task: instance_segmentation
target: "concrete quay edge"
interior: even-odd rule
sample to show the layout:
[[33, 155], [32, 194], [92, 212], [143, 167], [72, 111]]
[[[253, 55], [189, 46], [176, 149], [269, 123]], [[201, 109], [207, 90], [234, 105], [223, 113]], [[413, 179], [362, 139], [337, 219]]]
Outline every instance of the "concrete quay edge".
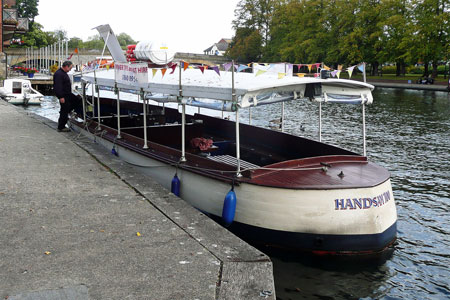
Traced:
[[[164, 216], [168, 222], [175, 226], [206, 252], [220, 262], [218, 274], [212, 274], [215, 278], [216, 286], [214, 298], [200, 298], [204, 299], [275, 299], [275, 292], [272, 263], [266, 255], [246, 243], [209, 218], [166, 190], [151, 178], [141, 173], [137, 169], [114, 156], [105, 148], [85, 138], [81, 138], [74, 133], [59, 133], [55, 131], [51, 135], [64, 135], [71, 142], [82, 149], [121, 181], [130, 187], [141, 197], [145, 198], [145, 202]], [[61, 296], [63, 293], [68, 298], [57, 298], [61, 299], [80, 299], [75, 297], [80, 294], [90, 300], [89, 287], [82, 284], [74, 287], [72, 285], [55, 287], [56, 288], [48, 293], [43, 290], [21, 290], [24, 294], [16, 293], [14, 297], [10, 295], [8, 299], [18, 300], [25, 299], [47, 299], [51, 293]], [[3, 107], [14, 108], [17, 113], [24, 115], [37, 126], [44, 124], [55, 130], [57, 125], [52, 121], [25, 111], [19, 107], [15, 107], [3, 101], [0, 105], [0, 112]], [[162, 299], [159, 297], [139, 297], [129, 299]], [[0, 297], [5, 297], [5, 292], [0, 288]], [[191, 299], [188, 294], [181, 299]], [[0, 277], [5, 274], [0, 273]], [[72, 295], [72, 298], [66, 295]]]

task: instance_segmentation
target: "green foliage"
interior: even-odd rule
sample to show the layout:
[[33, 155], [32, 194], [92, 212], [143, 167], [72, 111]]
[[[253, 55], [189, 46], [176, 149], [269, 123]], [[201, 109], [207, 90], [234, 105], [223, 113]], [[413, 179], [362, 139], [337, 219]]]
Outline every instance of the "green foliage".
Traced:
[[29, 30], [22, 38], [25, 47], [43, 47], [47, 45], [48, 43], [48, 35], [42, 31], [42, 25], [36, 22], [33, 22], [29, 28]]
[[67, 41], [69, 39], [67, 33], [67, 31], [61, 28], [59, 29], [58, 29], [53, 32], [53, 36], [55, 37], [57, 41]]
[[[336, 68], [338, 64], [351, 65], [364, 61], [368, 62], [375, 74], [378, 67], [385, 63], [396, 63], [394, 74], [405, 73], [407, 65], [425, 62], [425, 71], [430, 63], [437, 73], [439, 61], [450, 59], [450, 1], [446, 0], [282, 0], [275, 1], [263, 0], [241, 0], [236, 7], [233, 24], [236, 31], [229, 53], [234, 57], [258, 57], [268, 62], [275, 61], [285, 61], [293, 63], [310, 63], [323, 62]], [[261, 34], [261, 45], [257, 46], [245, 46], [250, 34], [257, 31]], [[259, 50], [259, 55], [255, 55], [255, 50]]]
[[81, 48], [83, 47], [83, 43], [82, 39], [81, 39], [77, 37], [73, 37], [69, 39], [68, 44], [68, 48], [73, 49], [77, 48]]
[[83, 43], [83, 48], [90, 49], [99, 49], [97, 50], [103, 49], [104, 45], [104, 42], [102, 38], [98, 34], [90, 37], [89, 37], [87, 41]]
[[382, 74], [396, 74], [396, 68], [397, 70], [396, 66], [383, 66], [382, 69]]
[[240, 62], [250, 63], [259, 59], [261, 54], [261, 44], [262, 38], [258, 30], [247, 28], [237, 28], [236, 34], [231, 43], [231, 47], [227, 51], [226, 55]]
[[17, 0], [16, 3], [17, 10], [18, 14], [19, 17], [24, 18], [28, 18], [33, 24], [35, 18], [38, 14], [38, 6], [39, 0]]
[[128, 45], [136, 44], [136, 42], [137, 41], [133, 40], [131, 36], [125, 33], [120, 33], [117, 37], [118, 41], [120, 45], [120, 46], [125, 47]]

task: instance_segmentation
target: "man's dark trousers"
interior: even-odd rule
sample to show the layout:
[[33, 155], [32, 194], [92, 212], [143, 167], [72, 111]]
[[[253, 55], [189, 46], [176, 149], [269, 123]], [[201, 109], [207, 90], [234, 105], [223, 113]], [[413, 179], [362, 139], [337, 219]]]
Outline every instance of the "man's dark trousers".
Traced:
[[64, 128], [68, 120], [68, 115], [72, 110], [76, 108], [78, 100], [76, 96], [72, 94], [69, 94], [64, 97], [65, 101], [64, 103], [60, 103], [61, 108], [60, 109], [60, 114], [58, 122], [58, 129], [60, 130]]

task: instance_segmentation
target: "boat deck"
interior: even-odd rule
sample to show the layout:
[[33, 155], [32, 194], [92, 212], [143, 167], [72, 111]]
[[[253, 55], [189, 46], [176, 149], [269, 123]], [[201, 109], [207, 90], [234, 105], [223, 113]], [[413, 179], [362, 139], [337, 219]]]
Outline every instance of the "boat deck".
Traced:
[[[344, 149], [305, 138], [263, 128], [240, 124], [240, 171], [243, 176], [236, 181], [264, 186], [291, 189], [337, 189], [374, 187], [388, 180], [390, 175], [387, 170], [368, 161], [366, 157]], [[197, 114], [187, 117], [185, 131], [185, 157], [187, 161], [178, 166], [221, 180], [234, 181], [237, 169], [235, 130], [235, 122], [209, 116]], [[147, 124], [148, 149], [143, 149], [144, 141], [144, 133], [141, 115], [121, 118], [122, 130], [122, 139], [117, 141], [116, 118], [107, 118], [102, 120], [103, 137], [118, 145], [131, 149], [150, 158], [174, 165], [180, 163], [182, 144], [181, 116], [177, 110], [166, 108], [163, 113], [161, 106], [150, 109], [150, 114]], [[203, 151], [191, 145], [191, 140], [199, 138], [212, 141], [211, 151]], [[116, 109], [114, 101], [106, 100], [101, 112], [113, 114]], [[127, 112], [138, 111], [142, 104], [128, 103]], [[95, 133], [97, 125], [93, 118], [89, 130]]]
[[314, 158], [293, 160], [267, 166], [263, 169], [253, 171], [251, 177], [251, 183], [267, 186], [292, 188], [297, 189], [327, 189], [369, 187], [373, 187], [382, 183], [389, 179], [390, 175], [387, 170], [372, 163], [367, 161], [367, 157], [357, 156], [323, 156]]

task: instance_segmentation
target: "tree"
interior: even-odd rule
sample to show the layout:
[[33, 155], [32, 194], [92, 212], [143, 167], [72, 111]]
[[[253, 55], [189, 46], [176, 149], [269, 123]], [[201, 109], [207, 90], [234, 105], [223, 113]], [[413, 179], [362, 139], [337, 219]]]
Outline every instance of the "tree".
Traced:
[[256, 30], [249, 28], [238, 28], [226, 53], [226, 55], [238, 61], [248, 63], [258, 61], [261, 57], [261, 42], [262, 38], [258, 30]]
[[270, 30], [271, 40], [269, 41], [266, 58], [270, 60], [293, 62], [319, 61], [323, 59], [325, 51], [322, 42], [322, 35], [323, 31], [320, 24], [322, 9], [320, 0], [315, 0], [311, 1], [292, 1], [276, 7], [274, 11]]
[[136, 44], [136, 41], [131, 38], [131, 36], [125, 33], [120, 33], [117, 37], [118, 41], [120, 45], [120, 46], [124, 47], [128, 45], [135, 44]]
[[359, 54], [346, 61], [348, 63], [353, 64], [365, 61], [369, 63], [372, 67], [372, 75], [376, 75], [380, 64], [378, 58], [378, 54], [382, 49], [384, 45], [378, 43], [382, 35], [383, 28], [379, 25], [384, 23], [384, 17], [381, 13], [381, 0], [354, 0], [355, 10], [355, 25], [350, 36], [355, 42], [355, 50]]
[[39, 0], [17, 0], [16, 3], [17, 10], [18, 14], [19, 17], [24, 18], [28, 18], [33, 24], [35, 18], [38, 14], [38, 4]]
[[87, 41], [85, 42], [84, 43], [84, 48], [91, 49], [103, 49], [104, 45], [104, 41], [103, 40], [98, 33], [96, 35], [89, 37]]
[[55, 37], [58, 41], [68, 41], [69, 39], [67, 33], [67, 31], [61, 28], [58, 29], [53, 32], [53, 33]]
[[[241, 53], [241, 56], [246, 57], [262, 57], [262, 53], [267, 45], [270, 38], [269, 33], [270, 24], [275, 2], [274, 0], [240, 0], [235, 10], [235, 18], [232, 23], [237, 35], [237, 31], [240, 30], [240, 37], [236, 37], [234, 45], [240, 45], [241, 50], [249, 50], [253, 53]], [[261, 53], [256, 54], [254, 50], [243, 45], [246, 44], [253, 43], [258, 40], [262, 43], [257, 48]], [[247, 41], [241, 40], [244, 35]], [[236, 50], [230, 52], [236, 54]], [[259, 38], [255, 35], [260, 34]]]
[[406, 63], [413, 60], [411, 57], [411, 49], [417, 46], [414, 41], [411, 18], [413, 12], [410, 6], [410, 1], [406, 0], [386, 0], [382, 2], [380, 9], [380, 14], [384, 17], [380, 21], [378, 25], [382, 30], [382, 33], [378, 41], [375, 42], [379, 50], [377, 56], [380, 61], [387, 62], [396, 62], [396, 77], [406, 73]]
[[48, 45], [47, 35], [42, 31], [42, 25], [36, 22], [32, 23], [27, 34], [22, 37], [22, 41], [24, 42], [23, 46], [28, 47], [38, 47], [36, 48], [43, 47], [47, 45]]
[[74, 49], [77, 48], [82, 48], [84, 45], [83, 40], [77, 37], [72, 37], [74, 38], [70, 38], [68, 42], [68, 48]]
[[437, 70], [438, 62], [446, 56], [446, 50], [450, 41], [449, 39], [450, 31], [450, 4], [448, 0], [412, 0], [415, 10], [415, 20], [414, 27], [416, 38], [416, 40], [420, 46], [415, 49], [417, 57], [423, 61], [425, 67], [424, 76], [429, 76], [428, 66], [431, 62], [433, 69], [432, 76], [437, 77]]

